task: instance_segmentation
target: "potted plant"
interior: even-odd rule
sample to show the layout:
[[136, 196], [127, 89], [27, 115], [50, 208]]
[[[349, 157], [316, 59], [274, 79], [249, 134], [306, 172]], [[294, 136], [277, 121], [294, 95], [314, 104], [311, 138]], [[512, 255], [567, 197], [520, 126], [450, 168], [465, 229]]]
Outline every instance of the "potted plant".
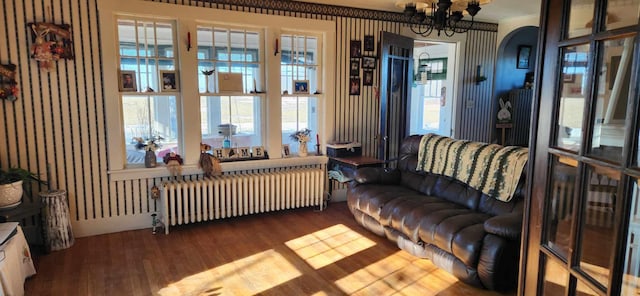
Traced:
[[27, 170], [20, 168], [11, 168], [7, 170], [0, 169], [0, 209], [5, 208], [11, 208], [20, 204], [24, 192], [31, 196], [31, 182], [36, 182], [47, 186], [47, 182], [39, 178], [39, 176]]

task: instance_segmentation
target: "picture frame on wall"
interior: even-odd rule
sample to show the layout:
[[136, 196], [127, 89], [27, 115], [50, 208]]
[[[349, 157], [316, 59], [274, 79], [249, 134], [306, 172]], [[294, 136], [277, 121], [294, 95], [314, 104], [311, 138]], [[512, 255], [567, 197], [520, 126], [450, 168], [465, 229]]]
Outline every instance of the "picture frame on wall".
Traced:
[[362, 59], [362, 68], [365, 69], [375, 69], [376, 65], [376, 57], [368, 56], [363, 56]]
[[160, 70], [160, 81], [161, 91], [164, 92], [174, 92], [179, 90], [178, 80], [177, 78], [176, 71], [170, 70]]
[[363, 86], [372, 86], [373, 84], [373, 78], [374, 74], [373, 70], [364, 70], [363, 73], [363, 83], [362, 81]]
[[517, 60], [517, 69], [528, 69], [529, 67], [529, 63], [531, 52], [532, 47], [527, 45], [520, 45], [519, 47], [518, 45]]
[[351, 58], [359, 58], [362, 56], [361, 49], [361, 41], [359, 40], [351, 40], [350, 45]]
[[293, 92], [295, 94], [309, 94], [309, 81], [307, 80], [293, 80], [294, 89]]
[[360, 60], [355, 59], [350, 61], [350, 76], [359, 76], [360, 68]]
[[364, 36], [364, 51], [374, 51], [375, 49], [375, 45], [374, 36], [372, 35], [368, 35]]
[[349, 96], [350, 95], [360, 95], [360, 86], [361, 82], [360, 81], [360, 77], [353, 77], [355, 78], [350, 78]]
[[122, 91], [137, 91], [136, 80], [136, 75], [135, 71], [131, 70], [120, 70], [119, 77], [119, 90]]

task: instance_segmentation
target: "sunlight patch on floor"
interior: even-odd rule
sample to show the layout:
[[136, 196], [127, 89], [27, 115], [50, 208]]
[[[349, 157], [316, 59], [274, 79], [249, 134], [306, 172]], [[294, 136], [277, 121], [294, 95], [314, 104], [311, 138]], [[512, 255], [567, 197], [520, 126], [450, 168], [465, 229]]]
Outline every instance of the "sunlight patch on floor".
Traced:
[[[253, 295], [265, 291], [302, 275], [301, 272], [281, 255], [271, 249], [216, 267], [184, 278], [161, 289], [158, 294], [163, 296], [168, 295]], [[224, 287], [234, 287], [233, 290]]]
[[293, 251], [315, 269], [319, 269], [333, 263], [371, 247], [377, 244], [342, 224], [339, 224], [292, 240], [284, 243]]
[[363, 268], [356, 271], [345, 277], [336, 281], [336, 285], [347, 294], [352, 295], [434, 295], [446, 289], [458, 281], [455, 277], [431, 264], [430, 261], [412, 256], [403, 251], [399, 251]]

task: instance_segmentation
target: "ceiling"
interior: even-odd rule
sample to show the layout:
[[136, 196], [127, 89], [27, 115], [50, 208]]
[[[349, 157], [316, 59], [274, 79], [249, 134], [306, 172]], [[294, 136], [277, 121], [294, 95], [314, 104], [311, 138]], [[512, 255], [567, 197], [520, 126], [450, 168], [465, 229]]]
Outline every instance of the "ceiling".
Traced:
[[[541, 0], [493, 0], [489, 4], [481, 6], [482, 9], [475, 18], [478, 20], [488, 22], [497, 23], [501, 20], [517, 17], [531, 15], [539, 15]], [[298, 0], [300, 1], [342, 6], [354, 7], [386, 11], [402, 12], [402, 8], [396, 7], [397, 0], [309, 0]]]

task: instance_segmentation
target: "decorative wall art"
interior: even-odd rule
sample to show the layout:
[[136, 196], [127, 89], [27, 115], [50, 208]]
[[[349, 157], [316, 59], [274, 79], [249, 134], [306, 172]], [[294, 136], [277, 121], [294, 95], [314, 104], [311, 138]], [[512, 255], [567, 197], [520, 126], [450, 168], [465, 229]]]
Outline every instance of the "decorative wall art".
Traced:
[[372, 86], [373, 84], [373, 70], [364, 70], [363, 73], [363, 86]]
[[4, 99], [9, 101], [13, 101], [17, 100], [17, 96], [19, 91], [17, 85], [15, 78], [16, 74], [16, 65], [12, 64], [0, 64], [0, 99]]
[[362, 56], [361, 49], [361, 41], [359, 40], [351, 40], [350, 45], [350, 50], [351, 54], [350, 57], [353, 58], [359, 58]]
[[364, 35], [364, 51], [374, 51], [375, 49], [374, 36], [370, 35], [366, 35], [365, 37]]
[[54, 62], [60, 59], [73, 59], [74, 55], [72, 43], [71, 25], [63, 24], [56, 24], [46, 23], [30, 23], [28, 24], [32, 37], [32, 44], [30, 48], [30, 56], [36, 60], [40, 68], [46, 71], [52, 70]]
[[367, 56], [363, 56], [362, 59], [362, 68], [365, 69], [375, 69], [376, 63], [376, 59], [375, 57]]
[[360, 68], [360, 61], [356, 59], [352, 59], [350, 62], [350, 76], [359, 76]]
[[360, 95], [360, 79], [359, 77], [355, 77], [350, 79], [349, 95]]
[[520, 45], [519, 47], [518, 45], [517, 62], [517, 69], [528, 69], [529, 67], [529, 61], [532, 47], [527, 45]]

